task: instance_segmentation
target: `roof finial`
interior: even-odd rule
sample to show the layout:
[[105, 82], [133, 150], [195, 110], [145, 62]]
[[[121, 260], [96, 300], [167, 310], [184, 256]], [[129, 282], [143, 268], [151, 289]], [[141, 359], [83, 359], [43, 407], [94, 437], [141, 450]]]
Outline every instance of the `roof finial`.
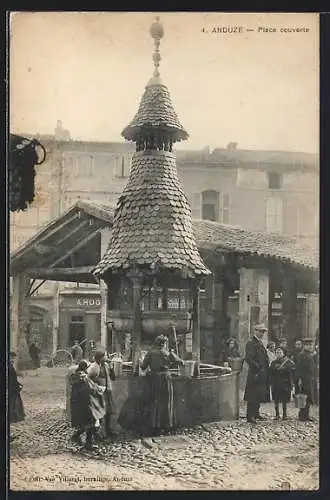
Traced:
[[149, 31], [151, 35], [154, 40], [155, 49], [153, 53], [153, 59], [155, 68], [154, 73], [154, 77], [159, 77], [159, 69], [158, 71], [160, 60], [161, 62], [161, 57], [159, 49], [160, 44], [160, 40], [164, 35], [164, 31], [162, 23], [160, 22], [160, 18], [157, 16], [151, 26]]

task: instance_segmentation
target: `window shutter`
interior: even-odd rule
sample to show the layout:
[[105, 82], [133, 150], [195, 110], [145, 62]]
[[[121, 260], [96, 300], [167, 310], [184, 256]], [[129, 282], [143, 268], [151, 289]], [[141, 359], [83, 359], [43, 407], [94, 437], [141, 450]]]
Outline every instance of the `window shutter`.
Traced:
[[282, 233], [283, 229], [283, 206], [282, 199], [280, 198], [271, 197], [266, 200], [266, 230], [269, 232], [273, 232]]
[[128, 177], [130, 172], [131, 166], [131, 156], [125, 156], [125, 163], [124, 176], [127, 177]]
[[121, 157], [117, 156], [115, 156], [114, 159], [114, 176], [117, 177], [121, 177]]
[[219, 205], [219, 222], [226, 224], [230, 224], [230, 197], [228, 193], [222, 193], [220, 194]]
[[202, 217], [202, 197], [201, 193], [194, 193], [191, 198], [191, 202], [192, 218], [199, 219], [203, 218]]

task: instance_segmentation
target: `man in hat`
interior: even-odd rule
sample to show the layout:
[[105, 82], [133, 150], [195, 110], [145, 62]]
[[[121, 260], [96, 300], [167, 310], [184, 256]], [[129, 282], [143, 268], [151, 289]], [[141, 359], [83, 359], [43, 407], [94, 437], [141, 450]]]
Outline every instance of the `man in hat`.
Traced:
[[310, 406], [316, 402], [314, 386], [313, 382], [315, 370], [314, 364], [315, 362], [313, 354], [313, 339], [309, 338], [305, 338], [303, 341], [303, 351], [297, 359], [295, 372], [296, 378], [296, 383], [295, 392], [307, 395], [306, 407], [299, 410], [298, 419], [301, 421], [313, 421], [309, 414]]
[[254, 337], [247, 342], [245, 350], [245, 360], [248, 365], [248, 374], [244, 396], [244, 400], [247, 401], [247, 421], [251, 423], [256, 423], [256, 420], [264, 420], [265, 418], [260, 415], [260, 403], [270, 402], [269, 360], [267, 351], [262, 341], [267, 328], [264, 324], [259, 324], [254, 327]]

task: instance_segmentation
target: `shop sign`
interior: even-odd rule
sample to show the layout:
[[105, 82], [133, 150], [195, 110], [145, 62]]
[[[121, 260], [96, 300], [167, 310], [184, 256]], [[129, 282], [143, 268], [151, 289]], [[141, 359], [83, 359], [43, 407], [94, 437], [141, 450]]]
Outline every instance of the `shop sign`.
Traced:
[[61, 298], [60, 309], [78, 309], [87, 310], [91, 309], [100, 310], [102, 304], [101, 297], [97, 295], [73, 295], [69, 296], [64, 296]]
[[76, 300], [76, 305], [82, 307], [100, 307], [101, 305], [101, 299], [99, 298], [88, 298], [78, 297]]

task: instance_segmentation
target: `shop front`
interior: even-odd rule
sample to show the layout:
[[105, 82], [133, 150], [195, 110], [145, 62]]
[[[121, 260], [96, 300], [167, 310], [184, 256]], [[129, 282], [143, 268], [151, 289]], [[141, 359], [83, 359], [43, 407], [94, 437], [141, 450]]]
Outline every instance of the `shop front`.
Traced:
[[92, 340], [99, 343], [101, 339], [101, 298], [100, 293], [96, 292], [90, 293], [69, 293], [62, 292], [59, 298], [59, 326], [58, 339], [60, 348], [67, 348], [72, 346], [76, 339], [81, 343], [85, 341]]

